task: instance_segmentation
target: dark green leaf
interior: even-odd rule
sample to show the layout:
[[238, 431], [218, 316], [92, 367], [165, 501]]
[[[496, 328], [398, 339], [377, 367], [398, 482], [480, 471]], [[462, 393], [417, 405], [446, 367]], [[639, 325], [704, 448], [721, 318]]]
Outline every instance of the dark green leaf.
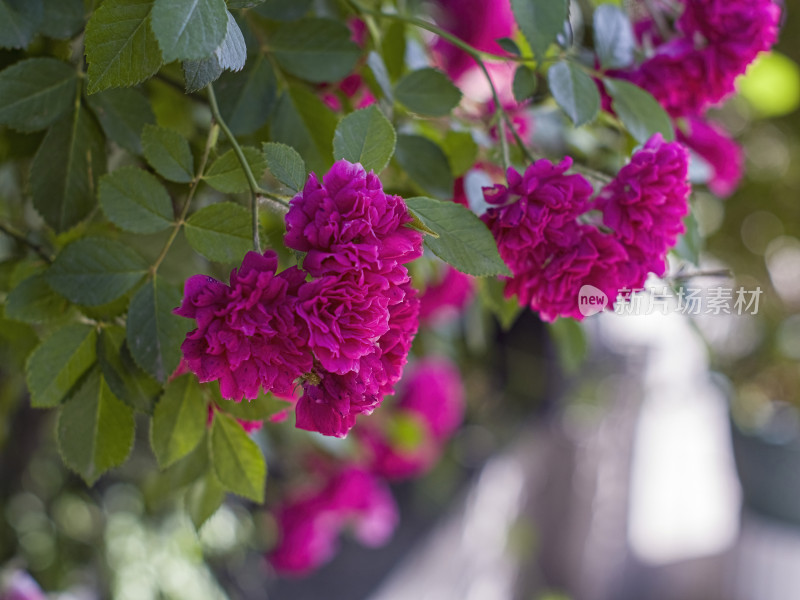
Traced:
[[254, 7], [264, 2], [266, 0], [227, 0], [227, 5], [229, 9], [241, 9]]
[[275, 104], [277, 96], [277, 84], [274, 72], [268, 60], [260, 53], [247, 65], [241, 74], [223, 74], [214, 88], [222, 117], [235, 135], [246, 135], [254, 132], [265, 124]]
[[151, 424], [150, 435], [151, 446], [161, 468], [166, 468], [192, 451], [204, 437], [208, 415], [208, 407], [197, 379], [192, 373], [177, 378], [168, 384], [163, 395], [156, 405]]
[[213, 55], [205, 59], [199, 60], [191, 60], [183, 61], [182, 66], [184, 74], [186, 93], [192, 93], [204, 88], [218, 79], [222, 74], [224, 70], [220, 64], [216, 56]]
[[0, 0], [0, 48], [26, 48], [38, 29], [43, 19], [43, 4], [41, 0]]
[[107, 137], [134, 154], [141, 155], [143, 150], [141, 140], [142, 131], [146, 124], [154, 125], [156, 121], [151, 105], [145, 96], [137, 89], [124, 88], [120, 89], [111, 89], [89, 96], [88, 101], [89, 105], [97, 117]]
[[556, 101], [577, 127], [595, 120], [600, 108], [600, 96], [596, 84], [592, 78], [575, 65], [565, 60], [552, 66], [548, 72], [548, 80], [551, 91]]
[[74, 107], [77, 82], [77, 73], [73, 66], [52, 58], [33, 58], [18, 62], [0, 72], [0, 123], [21, 131], [34, 131], [46, 128]]
[[556, 41], [557, 35], [563, 31], [564, 24], [568, 17], [569, 0], [511, 0], [511, 5], [516, 21], [529, 44], [536, 60], [540, 63], [544, 57], [549, 46]]
[[361, 53], [360, 47], [352, 41], [349, 28], [340, 22], [329, 19], [309, 18], [283, 25], [268, 40], [269, 49], [281, 67], [293, 75], [315, 83], [337, 81], [351, 73]]
[[475, 165], [479, 149], [470, 132], [449, 130], [442, 141], [442, 147], [452, 168], [452, 172], [455, 177], [462, 176]]
[[426, 226], [437, 233], [439, 237], [426, 236], [425, 244], [434, 254], [460, 271], [475, 276], [512, 275], [498, 253], [495, 241], [487, 227], [478, 217], [463, 206], [449, 201], [440, 201], [429, 198], [418, 197], [405, 200], [407, 206]]
[[255, 12], [269, 19], [284, 21], [292, 21], [302, 18], [309, 10], [314, 0], [266, 0], [255, 7]]
[[406, 50], [405, 25], [401, 22], [391, 22], [385, 30], [383, 38], [381, 42], [381, 52], [391, 80], [395, 81], [400, 78], [405, 68], [405, 54]]
[[617, 114], [633, 137], [640, 143], [645, 143], [654, 133], [661, 132], [665, 140], [670, 141], [674, 139], [674, 131], [670, 117], [653, 96], [647, 91], [627, 81], [612, 79], [604, 79], [605, 88], [613, 99], [612, 108]]
[[96, 362], [96, 332], [93, 327], [79, 324], [70, 324], [58, 330], [40, 344], [29, 357], [26, 367], [26, 377], [31, 397], [31, 405], [36, 408], [58, 406], [85, 372]]
[[619, 7], [609, 4], [604, 4], [596, 8], [594, 15], [594, 33], [595, 47], [602, 66], [606, 68], [625, 68], [633, 62], [636, 43], [632, 25], [626, 13]]
[[396, 141], [396, 133], [391, 123], [376, 106], [372, 106], [356, 111], [341, 119], [333, 136], [334, 160], [345, 159], [352, 163], [361, 163], [365, 170], [380, 173], [386, 166], [393, 155]]
[[149, 266], [147, 262], [126, 244], [106, 238], [88, 237], [77, 240], [66, 247], [59, 253], [47, 274], [48, 282], [54, 290], [72, 302], [88, 306], [99, 306], [110, 302], [122, 296], [134, 287], [147, 272]]
[[152, 12], [152, 28], [161, 48], [166, 64], [175, 60], [199, 60], [208, 57], [222, 43], [226, 33], [227, 23], [226, 6], [223, 0], [155, 0]]
[[331, 142], [337, 123], [336, 116], [317, 96], [305, 87], [290, 85], [288, 90], [281, 97], [271, 119], [271, 136], [273, 141], [282, 143], [295, 148], [304, 159], [309, 168], [316, 172], [325, 172], [333, 162]]
[[513, 81], [512, 89], [516, 102], [523, 102], [532, 96], [536, 92], [537, 82], [535, 73], [529, 68], [521, 64], [516, 70]]
[[7, 296], [5, 306], [5, 316], [10, 319], [31, 323], [48, 322], [63, 316], [68, 308], [68, 303], [51, 289], [46, 280], [44, 274], [37, 274], [26, 279], [16, 286]]
[[186, 498], [186, 507], [196, 529], [199, 530], [206, 521], [217, 511], [224, 501], [226, 494], [225, 490], [212, 473], [208, 472], [203, 478], [198, 481], [188, 490]]
[[394, 91], [396, 99], [411, 111], [421, 115], [438, 117], [448, 115], [452, 109], [456, 107], [463, 96], [447, 75], [437, 69], [429, 68], [424, 68], [412, 72], [403, 77], [397, 84]]
[[141, 370], [131, 356], [125, 341], [125, 328], [118, 326], [109, 326], [103, 328], [98, 338], [97, 349], [97, 357], [104, 377], [109, 387], [116, 396], [135, 410], [148, 414], [152, 414], [156, 398], [161, 391], [161, 385]]
[[306, 181], [306, 169], [304, 161], [294, 148], [281, 143], [269, 142], [263, 144], [263, 152], [266, 159], [268, 168], [271, 174], [280, 182], [296, 192], [302, 189]]
[[136, 233], [156, 233], [172, 226], [173, 208], [169, 195], [157, 178], [148, 172], [136, 167], [123, 167], [101, 178], [99, 189], [99, 199], [103, 210], [109, 219], [120, 228]]
[[497, 43], [504, 51], [516, 56], [520, 56], [521, 52], [517, 44], [513, 39], [506, 37], [495, 40]]
[[193, 214], [188, 220], [185, 227], [186, 238], [194, 249], [211, 260], [229, 264], [238, 264], [246, 253], [252, 248], [252, 225], [250, 212], [242, 206], [229, 202], [224, 202], [210, 205]]
[[59, 451], [66, 465], [80, 475], [90, 486], [107, 470], [123, 463], [132, 450], [135, 431], [135, 424], [133, 410], [114, 396], [102, 376], [99, 369], [94, 369], [76, 392], [62, 407], [58, 423], [58, 443]]
[[94, 93], [110, 87], [123, 87], [135, 85], [149, 78], [159, 70], [163, 61], [158, 42], [150, 26], [153, 0], [105, 0], [93, 14], [86, 27], [85, 43], [88, 66], [88, 93]]
[[215, 413], [210, 438], [211, 461], [217, 478], [224, 488], [244, 497], [259, 503], [263, 502], [266, 477], [266, 464], [262, 453], [257, 445], [233, 418], [223, 413]]
[[44, 0], [44, 17], [41, 26], [41, 32], [48, 37], [65, 40], [71, 38], [80, 31], [84, 24], [84, 0]]
[[194, 166], [192, 153], [187, 140], [180, 134], [172, 130], [166, 129], [151, 125], [146, 125], [142, 132], [142, 144], [145, 157], [150, 165], [164, 178], [179, 183], [187, 183], [193, 180], [194, 174]]
[[439, 146], [423, 136], [398, 134], [395, 155], [396, 161], [409, 176], [421, 189], [437, 198], [444, 199], [452, 199], [454, 182], [451, 169], [446, 156]]
[[180, 305], [182, 298], [181, 290], [159, 278], [155, 277], [143, 286], [131, 300], [127, 321], [127, 333], [126, 337], [129, 350], [136, 363], [146, 372], [162, 383], [176, 370], [181, 358], [180, 346], [192, 324], [189, 320], [173, 314], [173, 310]]
[[[247, 178], [238, 158], [233, 149], [227, 152], [214, 161], [203, 177], [207, 184], [224, 193], [238, 193], [250, 190]], [[260, 179], [267, 167], [266, 159], [256, 148], [245, 146], [242, 151], [256, 181]]]
[[104, 139], [99, 128], [91, 115], [82, 107], [72, 113], [64, 116], [51, 127], [34, 157], [30, 172], [31, 188], [34, 206], [48, 224], [58, 232], [66, 231], [87, 216], [95, 205], [96, 199], [97, 178], [105, 172], [106, 160]]

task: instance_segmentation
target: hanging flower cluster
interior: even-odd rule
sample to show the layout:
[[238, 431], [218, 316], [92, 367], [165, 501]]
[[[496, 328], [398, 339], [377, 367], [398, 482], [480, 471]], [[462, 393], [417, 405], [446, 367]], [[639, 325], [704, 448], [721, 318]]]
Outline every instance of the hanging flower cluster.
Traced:
[[[566, 174], [572, 163], [569, 156], [556, 166], [546, 159], [536, 161], [521, 175], [512, 168], [507, 172], [508, 185], [499, 185], [483, 190], [489, 208], [482, 218], [495, 236], [501, 256], [515, 275], [506, 281], [505, 291], [507, 298], [516, 295], [521, 305], [530, 307], [548, 321], [564, 316], [583, 319], [578, 300], [581, 287], [591, 284], [613, 301], [621, 291], [642, 286], [649, 271], [661, 276], [666, 269], [665, 256], [683, 230], [682, 218], [688, 211], [688, 155], [679, 143], [665, 143], [660, 134], [655, 134], [591, 203], [592, 185], [580, 174]], [[606, 234], [595, 226], [580, 221], [593, 208], [603, 212], [603, 224], [612, 231]]]
[[260, 388], [284, 396], [291, 395], [296, 381], [302, 378], [304, 393], [296, 407], [297, 427], [341, 437], [354, 425], [357, 414], [372, 412], [386, 394], [391, 394], [402, 373], [418, 322], [419, 303], [404, 264], [422, 255], [420, 232], [404, 226], [412, 220], [401, 197], [384, 194], [379, 178], [356, 164], [339, 160], [320, 182], [312, 173], [303, 190], [292, 201], [286, 219], [286, 245], [305, 254], [301, 269], [293, 267], [276, 274], [278, 262], [275, 252], [248, 253], [239, 269], [232, 272], [229, 286], [201, 274], [187, 280], [183, 304], [174, 312], [197, 321], [197, 328], [188, 334], [182, 347], [187, 364], [202, 382], [219, 380], [222, 396], [234, 400], [257, 398]]

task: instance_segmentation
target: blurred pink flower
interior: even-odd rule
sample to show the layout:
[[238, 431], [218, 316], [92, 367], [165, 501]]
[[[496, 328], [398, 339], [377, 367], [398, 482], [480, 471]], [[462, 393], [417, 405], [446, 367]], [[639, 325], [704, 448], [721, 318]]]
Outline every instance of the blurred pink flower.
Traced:
[[428, 283], [420, 298], [420, 312], [419, 316], [421, 322], [432, 322], [450, 319], [461, 314], [474, 295], [474, 281], [472, 277], [462, 273], [447, 264], [439, 280]]
[[743, 175], [744, 165], [743, 151], [737, 143], [731, 139], [721, 126], [710, 121], [689, 117], [686, 121], [686, 131], [679, 128], [677, 132], [679, 141], [695, 153], [709, 165], [713, 173], [707, 184], [710, 190], [719, 197], [728, 197], [737, 189]]

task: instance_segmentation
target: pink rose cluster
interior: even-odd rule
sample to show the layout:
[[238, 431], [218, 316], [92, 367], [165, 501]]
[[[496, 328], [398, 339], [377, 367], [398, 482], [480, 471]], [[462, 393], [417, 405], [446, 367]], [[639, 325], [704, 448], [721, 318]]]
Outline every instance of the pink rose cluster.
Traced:
[[[505, 293], [508, 298], [516, 294], [520, 304], [529, 306], [549, 322], [563, 316], [583, 319], [579, 304], [579, 292], [585, 284], [601, 289], [612, 305], [621, 293], [642, 286], [649, 271], [661, 276], [666, 268], [665, 256], [684, 229], [682, 218], [688, 211], [688, 154], [679, 143], [666, 141], [656, 133], [592, 202], [593, 187], [581, 174], [566, 174], [572, 163], [569, 156], [556, 166], [546, 159], [536, 161], [521, 175], [512, 168], [507, 171], [508, 184], [485, 188], [484, 195], [490, 207], [482, 218], [494, 235], [501, 255], [514, 275], [506, 280]], [[602, 223], [610, 232], [588, 223], [592, 209], [602, 211]]]
[[291, 397], [297, 380], [302, 379], [304, 393], [296, 405], [297, 427], [330, 435], [343, 437], [355, 423], [356, 415], [372, 411], [400, 378], [418, 323], [419, 303], [404, 264], [422, 255], [421, 234], [405, 225], [412, 220], [401, 197], [384, 194], [379, 178], [358, 165], [339, 160], [320, 182], [312, 173], [303, 190], [291, 201], [286, 220], [286, 245], [305, 254], [301, 268], [292, 267], [277, 274], [278, 261], [275, 252], [248, 253], [239, 269], [232, 272], [229, 285], [199, 274], [186, 282], [183, 302], [175, 313], [197, 321], [197, 328], [188, 334], [182, 348], [187, 364], [202, 382], [219, 380], [222, 396], [231, 400], [256, 399], [260, 389]]

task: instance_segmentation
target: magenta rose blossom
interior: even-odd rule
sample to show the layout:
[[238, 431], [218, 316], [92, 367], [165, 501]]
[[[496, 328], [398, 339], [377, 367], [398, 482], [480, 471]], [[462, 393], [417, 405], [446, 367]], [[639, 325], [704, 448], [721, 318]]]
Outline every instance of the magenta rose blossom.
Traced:
[[678, 140], [695, 153], [708, 164], [712, 171], [712, 175], [707, 184], [710, 190], [719, 197], [726, 197], [732, 194], [738, 186], [743, 174], [744, 166], [744, 158], [742, 150], [718, 124], [700, 119], [690, 118], [686, 120], [687, 130], [678, 129]]
[[356, 467], [349, 467], [331, 477], [321, 489], [293, 497], [276, 509], [275, 514], [278, 526], [278, 542], [275, 548], [267, 555], [267, 559], [278, 572], [289, 575], [303, 575], [325, 563], [333, 557], [338, 547], [338, 538], [344, 528], [350, 527], [358, 540], [365, 545], [375, 547], [386, 543], [396, 527], [398, 519], [397, 509], [391, 494], [385, 484], [366, 471]]
[[420, 318], [422, 322], [444, 319], [460, 314], [468, 304], [474, 295], [474, 281], [472, 277], [462, 273], [447, 264], [444, 268], [444, 274], [439, 281], [429, 283], [420, 298]]
[[173, 312], [178, 315], [196, 320], [197, 328], [188, 334], [181, 348], [188, 368], [197, 375], [200, 382], [219, 381], [222, 397], [238, 401], [243, 398], [256, 399], [261, 388], [283, 395], [291, 394], [294, 380], [311, 370], [313, 359], [307, 344], [308, 335], [304, 322], [298, 318], [297, 294], [305, 282], [305, 275], [294, 267], [275, 275], [278, 262], [275, 252], [268, 250], [262, 255], [250, 251], [245, 257], [241, 267], [231, 273], [229, 286], [208, 276], [196, 275], [186, 281], [182, 305]]

